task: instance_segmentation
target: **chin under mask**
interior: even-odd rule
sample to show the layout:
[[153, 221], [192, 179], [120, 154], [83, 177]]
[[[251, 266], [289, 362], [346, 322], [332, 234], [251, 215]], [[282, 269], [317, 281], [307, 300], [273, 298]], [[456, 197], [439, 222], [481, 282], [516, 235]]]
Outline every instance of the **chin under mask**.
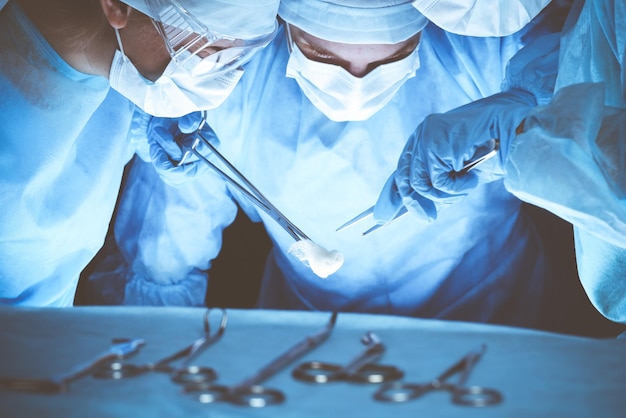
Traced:
[[418, 47], [408, 56], [400, 60], [378, 66], [362, 78], [355, 77], [343, 68], [339, 66], [310, 60], [302, 53], [295, 43], [292, 43], [292, 51], [288, 62], [286, 75], [295, 79], [303, 92], [312, 103], [330, 119], [337, 122], [346, 121], [359, 121], [366, 120], [388, 103], [407, 80], [413, 77], [420, 65]]
[[188, 69], [171, 60], [161, 76], [156, 81], [152, 82], [144, 78], [124, 53], [119, 36], [120, 50], [116, 50], [111, 67], [109, 78], [111, 87], [126, 97], [148, 114], [159, 117], [179, 117], [197, 111], [213, 109], [220, 105], [232, 91], [243, 74], [243, 69], [238, 69], [214, 76], [193, 76]]

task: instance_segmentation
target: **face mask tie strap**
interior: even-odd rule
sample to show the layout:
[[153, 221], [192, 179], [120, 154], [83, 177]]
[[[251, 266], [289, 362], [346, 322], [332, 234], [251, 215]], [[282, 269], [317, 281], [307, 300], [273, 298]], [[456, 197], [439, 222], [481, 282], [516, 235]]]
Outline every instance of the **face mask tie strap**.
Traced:
[[118, 29], [116, 28], [114, 28], [115, 33], [119, 49], [122, 55], [125, 60], [128, 60], [123, 47], [121, 37]]

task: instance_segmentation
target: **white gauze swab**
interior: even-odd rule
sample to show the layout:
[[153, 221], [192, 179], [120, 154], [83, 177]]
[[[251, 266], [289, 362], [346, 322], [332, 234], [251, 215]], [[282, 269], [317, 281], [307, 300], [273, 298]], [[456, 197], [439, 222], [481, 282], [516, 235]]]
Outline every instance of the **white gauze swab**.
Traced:
[[342, 253], [336, 250], [329, 251], [310, 240], [304, 239], [295, 242], [289, 247], [288, 252], [296, 257], [312, 270], [316, 275], [322, 278], [326, 278], [338, 270], [343, 265], [344, 257]]

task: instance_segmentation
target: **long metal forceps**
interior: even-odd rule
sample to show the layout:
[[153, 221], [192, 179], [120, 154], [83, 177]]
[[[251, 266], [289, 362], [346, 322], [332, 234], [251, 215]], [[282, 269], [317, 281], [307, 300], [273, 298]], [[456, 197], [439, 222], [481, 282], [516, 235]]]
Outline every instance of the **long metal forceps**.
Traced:
[[[461, 170], [453, 172], [450, 175], [457, 177], [462, 176], [496, 155], [497, 155], [499, 148], [499, 139], [493, 139], [489, 141], [489, 151], [478, 157], [465, 163]], [[373, 205], [336, 229], [336, 233], [352, 226], [361, 221], [373, 217], [374, 207]], [[362, 236], [367, 235], [397, 219], [408, 213], [407, 207], [403, 206], [392, 219], [386, 222], [376, 224], [362, 233]]]
[[[211, 335], [210, 322], [211, 308], [204, 312], [203, 325], [204, 331], [203, 335], [184, 348], [154, 363], [139, 365], [117, 361], [104, 364], [93, 372], [94, 377], [105, 379], [121, 379], [128, 378], [154, 371], [168, 373], [174, 382], [184, 384], [195, 382], [208, 382], [217, 379], [217, 374], [213, 368], [193, 365], [192, 361], [207, 348], [221, 338], [225, 330], [228, 320], [227, 312], [223, 309], [219, 309], [222, 313], [218, 330]], [[180, 365], [175, 367], [170, 364], [179, 359], [184, 359]]]
[[101, 365], [117, 359], [123, 359], [137, 352], [145, 343], [143, 339], [133, 339], [123, 342], [115, 343], [106, 351], [100, 354], [94, 359], [79, 364], [73, 367], [70, 371], [53, 376], [49, 378], [38, 379], [22, 378], [0, 378], [0, 390], [9, 390], [33, 392], [44, 393], [57, 393], [67, 391], [69, 383], [89, 374], [96, 368]]
[[323, 362], [315, 361], [302, 363], [293, 370], [292, 375], [296, 380], [312, 383], [327, 383], [339, 381], [345, 381], [353, 383], [380, 383], [402, 379], [404, 372], [394, 366], [382, 365], [376, 363], [385, 351], [385, 347], [377, 335], [372, 332], [368, 332], [361, 338], [361, 342], [367, 347], [362, 352], [345, 366]]
[[334, 312], [324, 329], [313, 335], [307, 337], [293, 346], [274, 360], [265, 366], [254, 375], [233, 386], [229, 386], [210, 384], [190, 384], [185, 386], [184, 392], [196, 395], [201, 403], [226, 402], [249, 407], [263, 407], [284, 402], [285, 396], [281, 391], [260, 385], [291, 363], [323, 343], [329, 336], [335, 324], [338, 314]]
[[[185, 163], [191, 154], [195, 155], [198, 159], [206, 164], [221, 176], [226, 181], [238, 190], [255, 205], [265, 212], [281, 226], [295, 241], [304, 240], [311, 240], [303, 232], [284, 215], [234, 166], [211, 144], [202, 131], [207, 120], [203, 117], [202, 121], [195, 133], [177, 137], [176, 141], [183, 151], [183, 158], [176, 164], [179, 166]], [[197, 148], [201, 145], [208, 147], [213, 154], [217, 157], [236, 178], [232, 177], [202, 154]], [[187, 138], [189, 135], [193, 135], [193, 140], [189, 146], [183, 139]]]
[[[503, 399], [502, 394], [497, 390], [480, 386], [464, 386], [473, 368], [480, 359], [486, 350], [486, 345], [482, 345], [464, 356], [436, 378], [428, 382], [419, 384], [400, 382], [392, 382], [382, 385], [374, 394], [374, 399], [383, 402], [406, 402], [420, 397], [432, 391], [444, 390], [450, 392], [452, 396], [452, 402], [457, 405], [477, 407], [481, 407], [499, 404]], [[459, 374], [459, 378], [456, 384], [445, 382], [455, 374]]]

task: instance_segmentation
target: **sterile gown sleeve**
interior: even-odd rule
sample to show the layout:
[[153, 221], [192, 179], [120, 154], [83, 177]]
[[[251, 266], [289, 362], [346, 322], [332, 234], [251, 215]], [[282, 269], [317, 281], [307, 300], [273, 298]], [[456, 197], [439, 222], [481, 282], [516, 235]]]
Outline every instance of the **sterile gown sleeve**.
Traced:
[[620, 1], [589, 0], [577, 2], [573, 7], [563, 32], [555, 98], [549, 105], [536, 109], [526, 121], [523, 134], [518, 137], [511, 148], [506, 168], [505, 186], [523, 200], [541, 206], [574, 224], [577, 261], [581, 282], [594, 306], [609, 319], [626, 323], [626, 112], [625, 63], [624, 58], [626, 39], [626, 5]]
[[150, 162], [135, 158], [128, 173], [125, 185], [119, 201], [114, 231], [117, 244], [123, 256], [130, 263], [118, 269], [117, 273], [123, 274], [126, 281], [124, 301], [125, 305], [173, 305], [200, 306], [204, 304], [207, 287], [208, 273], [211, 263], [220, 251], [223, 229], [234, 221], [237, 211], [237, 207], [227, 190], [225, 183], [212, 172], [207, 172], [193, 181], [178, 187], [169, 186], [163, 182]]

